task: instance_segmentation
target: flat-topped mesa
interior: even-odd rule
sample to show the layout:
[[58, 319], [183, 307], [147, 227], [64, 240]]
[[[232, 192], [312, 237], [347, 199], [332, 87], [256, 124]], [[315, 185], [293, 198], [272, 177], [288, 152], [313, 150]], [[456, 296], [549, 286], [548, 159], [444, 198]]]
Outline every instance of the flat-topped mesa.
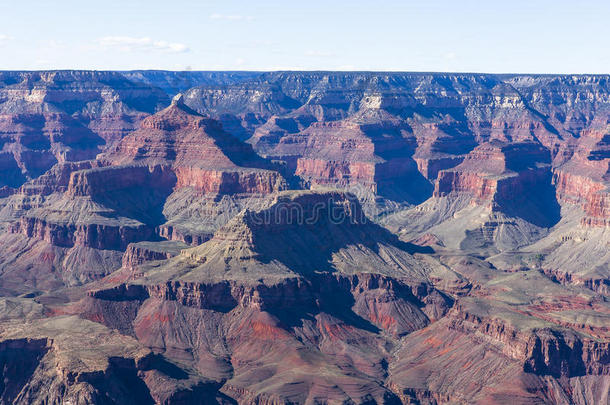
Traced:
[[[291, 191], [279, 194], [262, 209], [243, 211], [215, 233], [213, 238], [199, 246], [182, 250], [179, 255], [164, 261], [149, 263], [135, 259], [137, 268], [128, 284], [105, 284], [101, 290], [90, 292], [89, 297], [105, 300], [123, 301], [130, 291], [145, 300], [149, 297], [156, 301], [175, 302], [188, 307], [229, 313], [238, 305], [237, 313], [243, 310], [267, 311], [275, 315], [279, 308], [299, 314], [328, 311], [340, 319], [344, 311], [353, 312], [397, 337], [422, 327], [445, 313], [452, 301], [434, 289], [426, 277], [427, 268], [419, 262], [389, 232], [366, 219], [356, 199], [342, 192]], [[142, 325], [141, 333], [149, 333], [150, 324]], [[144, 254], [152, 259], [161, 257], [165, 250], [158, 255]], [[132, 258], [124, 260], [126, 264], [135, 263]]]
[[70, 174], [70, 178], [66, 192], [71, 196], [103, 196], [110, 192], [133, 189], [140, 187], [151, 189], [170, 190], [175, 183], [175, 174], [167, 167], [161, 165], [147, 166], [137, 166], [104, 167], [99, 167], [83, 170], [74, 171]]
[[[201, 282], [218, 282], [222, 280], [233, 280], [250, 285], [265, 282], [276, 283], [280, 280], [302, 276], [308, 278], [315, 274], [332, 273], [352, 274], [365, 273], [382, 274], [420, 282], [426, 279], [426, 272], [410, 253], [410, 249], [385, 229], [367, 220], [357, 199], [347, 193], [334, 192], [290, 191], [281, 193], [264, 208], [243, 211], [214, 233], [211, 239], [199, 246], [181, 252], [182, 262], [165, 266], [163, 279], [176, 272], [185, 262], [192, 263], [192, 270], [180, 273], [179, 279]], [[159, 278], [153, 274], [152, 278], [159, 282]]]
[[180, 253], [181, 250], [188, 246], [178, 241], [163, 241], [161, 242], [147, 242], [131, 243], [128, 245], [122, 258], [122, 267], [126, 269], [133, 270], [139, 265], [149, 261], [164, 260], [175, 256]]
[[[246, 210], [238, 215], [225, 225], [215, 232], [209, 244], [238, 242], [249, 249], [261, 248], [257, 243], [266, 243], [268, 239], [287, 231], [307, 232], [308, 236], [311, 231], [323, 233], [334, 227], [354, 226], [367, 224], [367, 220], [358, 201], [347, 193], [331, 192], [288, 191], [280, 194], [267, 204], [267, 207], [257, 210]], [[198, 247], [188, 252], [193, 257], [199, 257], [203, 259], [204, 255], [198, 254]], [[200, 247], [201, 252], [208, 252], [209, 245]], [[371, 235], [363, 235], [368, 240]], [[335, 243], [342, 243], [338, 239]]]
[[277, 233], [283, 228], [291, 226], [301, 226], [316, 227], [329, 225], [366, 225], [368, 221], [357, 199], [349, 193], [335, 191], [319, 192], [297, 192], [284, 193], [277, 196], [269, 208], [255, 212], [251, 211], [244, 217], [250, 227], [261, 229], [274, 229]]
[[[370, 356], [364, 342], [386, 343], [374, 335], [383, 332], [397, 339], [423, 327], [446, 313], [453, 301], [416, 276], [424, 268], [411, 255], [390, 244], [383, 229], [359, 217], [361, 210], [356, 199], [340, 192], [293, 191], [279, 194], [266, 207], [241, 213], [218, 231], [212, 239], [197, 247], [183, 250], [179, 255], [168, 260], [141, 264], [127, 283], [114, 274], [100, 283], [101, 289], [91, 290], [81, 306], [91, 308], [91, 314], [109, 324], [115, 319], [125, 319], [126, 308], [138, 308], [138, 313], [128, 319], [138, 339], [160, 349], [174, 344], [172, 340], [158, 340], [161, 334], [180, 328], [188, 339], [203, 339], [210, 321], [227, 345], [222, 357], [214, 356], [212, 364], [206, 348], [196, 348], [192, 351], [198, 370], [210, 369], [209, 364], [217, 365], [226, 358], [231, 358], [234, 386], [241, 387], [239, 380], [251, 373], [248, 347], [262, 347], [264, 365], [278, 362], [275, 351], [285, 360], [288, 353], [312, 353], [296, 361], [314, 372], [340, 363], [343, 367], [333, 371], [344, 378], [345, 361], [332, 350], [329, 355], [324, 345], [344, 347], [358, 357], [358, 361], [348, 360], [349, 375], [368, 372], [387, 362]], [[300, 369], [289, 363], [289, 373], [272, 369], [261, 384], [281, 378], [292, 388], [302, 377]], [[344, 341], [367, 354], [360, 361], [360, 352], [344, 345]], [[294, 325], [303, 325], [304, 334]], [[366, 386], [362, 391], [371, 394]]]
[[454, 193], [468, 192], [472, 194], [477, 200], [482, 202], [497, 199], [510, 198], [538, 181], [546, 182], [550, 172], [550, 155], [541, 145], [532, 143], [510, 144], [486, 143], [479, 146], [467, 155], [463, 162], [452, 169], [443, 170], [439, 172], [433, 196], [439, 197]]
[[175, 97], [170, 106], [156, 114], [145, 119], [142, 123], [140, 129], [127, 136], [111, 151], [101, 159], [113, 166], [152, 166], [159, 165], [169, 168], [176, 176], [175, 188], [192, 187], [204, 192], [221, 193], [254, 193], [265, 194], [286, 188], [285, 182], [280, 174], [272, 170], [270, 164], [261, 158], [253, 151], [251, 146], [240, 141], [223, 130], [219, 122], [204, 116], [191, 109], [184, 104], [183, 98], [181, 94]]
[[70, 185], [72, 173], [93, 168], [97, 165], [97, 161], [90, 160], [85, 161], [58, 163], [44, 174], [26, 183], [19, 188], [19, 193], [26, 195], [48, 195], [55, 192], [63, 193], [67, 191]]
[[[267, 208], [256, 210], [246, 210], [214, 234], [214, 240], [241, 240], [256, 245], [258, 238], [266, 238], [270, 235], [279, 234], [290, 229], [301, 231], [308, 229], [317, 232], [322, 232], [334, 227], [341, 228], [345, 227], [365, 225], [369, 223], [357, 199], [348, 193], [333, 191], [321, 192], [299, 191], [290, 191], [279, 194], [267, 204]], [[362, 235], [364, 239], [370, 240], [372, 235]], [[341, 243], [337, 239], [336, 243]]]

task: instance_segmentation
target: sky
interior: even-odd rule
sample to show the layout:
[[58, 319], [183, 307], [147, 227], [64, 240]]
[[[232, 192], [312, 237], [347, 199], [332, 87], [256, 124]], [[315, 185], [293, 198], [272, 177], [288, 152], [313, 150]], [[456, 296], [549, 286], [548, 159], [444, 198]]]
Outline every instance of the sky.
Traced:
[[0, 0], [0, 70], [88, 69], [103, 70], [159, 69], [170, 70], [359, 70], [382, 71], [431, 71], [509, 73], [610, 73], [610, 0], [540, 0], [484, 1], [464, 0], [392, 1], [330, 0], [282, 1], [260, 0], [198, 0], [106, 0], [100, 1], [76, 0]]

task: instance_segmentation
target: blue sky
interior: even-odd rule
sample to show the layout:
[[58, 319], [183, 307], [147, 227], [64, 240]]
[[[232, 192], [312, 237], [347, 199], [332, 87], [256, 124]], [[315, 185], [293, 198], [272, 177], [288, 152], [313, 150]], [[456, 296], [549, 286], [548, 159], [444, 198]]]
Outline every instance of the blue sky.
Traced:
[[610, 0], [555, 0], [471, 1], [449, 0], [409, 1], [311, 0], [294, 2], [265, 0], [237, 1], [152, 0], [144, 1], [31, 0], [13, 1], [0, 0], [0, 69], [57, 69], [64, 68], [97, 69], [244, 70], [349, 70], [547, 73], [610, 73]]

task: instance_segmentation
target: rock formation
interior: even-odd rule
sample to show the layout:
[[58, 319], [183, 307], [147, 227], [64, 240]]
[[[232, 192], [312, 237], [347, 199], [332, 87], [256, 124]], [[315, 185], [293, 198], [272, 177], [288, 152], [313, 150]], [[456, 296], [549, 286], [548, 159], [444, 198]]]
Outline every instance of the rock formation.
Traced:
[[0, 396], [0, 403], [301, 404], [326, 403], [382, 404], [503, 403], [610, 404], [610, 87], [606, 75], [515, 75], [343, 72], [59, 72], [0, 72]]

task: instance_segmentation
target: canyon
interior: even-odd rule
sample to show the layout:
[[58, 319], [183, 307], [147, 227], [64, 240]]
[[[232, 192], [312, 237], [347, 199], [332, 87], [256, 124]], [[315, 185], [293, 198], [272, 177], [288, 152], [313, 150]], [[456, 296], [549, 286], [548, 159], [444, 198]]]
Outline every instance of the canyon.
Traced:
[[610, 78], [606, 75], [514, 75], [378, 72], [288, 72], [51, 71], [0, 73], [0, 403], [155, 404], [442, 404], [449, 403], [520, 404], [609, 404], [610, 396]]

